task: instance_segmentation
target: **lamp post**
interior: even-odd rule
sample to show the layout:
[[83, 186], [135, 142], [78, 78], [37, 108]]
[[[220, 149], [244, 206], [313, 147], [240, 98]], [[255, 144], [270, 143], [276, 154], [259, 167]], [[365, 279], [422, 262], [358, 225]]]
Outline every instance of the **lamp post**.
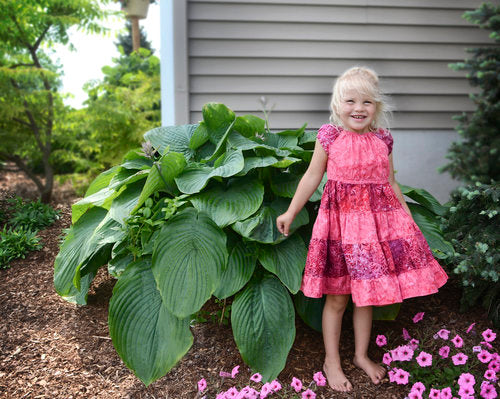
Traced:
[[123, 11], [127, 14], [127, 18], [131, 20], [132, 30], [132, 37], [133, 51], [137, 51], [140, 47], [140, 38], [139, 23], [139, 19], [143, 19], [147, 17], [148, 7], [149, 9], [150, 0], [120, 0], [121, 6]]

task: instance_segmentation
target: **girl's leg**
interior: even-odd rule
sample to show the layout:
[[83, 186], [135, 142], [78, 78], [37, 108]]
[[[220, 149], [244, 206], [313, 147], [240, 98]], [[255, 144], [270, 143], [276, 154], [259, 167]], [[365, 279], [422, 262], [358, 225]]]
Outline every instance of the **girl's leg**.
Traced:
[[326, 355], [325, 357], [324, 370], [330, 386], [332, 389], [343, 392], [349, 392], [353, 387], [344, 374], [341, 367], [339, 351], [339, 344], [342, 321], [342, 317], [348, 302], [349, 295], [327, 295], [322, 317], [322, 329]]
[[370, 306], [360, 307], [354, 306], [353, 315], [353, 323], [355, 338], [355, 355], [353, 361], [356, 366], [359, 367], [365, 371], [371, 379], [373, 383], [378, 384], [384, 376], [386, 371], [384, 367], [372, 361], [368, 356], [368, 349], [372, 325], [372, 307]]

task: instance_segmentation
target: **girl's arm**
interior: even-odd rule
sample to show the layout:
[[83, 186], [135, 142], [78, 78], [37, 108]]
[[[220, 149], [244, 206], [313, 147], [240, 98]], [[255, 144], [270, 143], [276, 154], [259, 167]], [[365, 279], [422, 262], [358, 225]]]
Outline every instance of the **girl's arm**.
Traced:
[[312, 195], [319, 185], [323, 177], [325, 170], [328, 157], [327, 154], [317, 139], [316, 141], [313, 156], [308, 168], [298, 184], [297, 189], [287, 211], [277, 218], [277, 227], [281, 234], [288, 235], [290, 226], [296, 216]]
[[389, 181], [399, 201], [407, 213], [412, 217], [411, 211], [406, 203], [406, 202], [399, 186], [396, 180], [395, 179], [393, 163], [393, 159], [392, 152], [389, 156], [389, 168], [390, 172], [389, 177]]

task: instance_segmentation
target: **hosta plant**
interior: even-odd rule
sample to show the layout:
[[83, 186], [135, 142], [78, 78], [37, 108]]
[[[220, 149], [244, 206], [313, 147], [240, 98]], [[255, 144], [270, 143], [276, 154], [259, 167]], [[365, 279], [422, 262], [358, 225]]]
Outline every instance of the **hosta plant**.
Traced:
[[[235, 340], [244, 361], [267, 381], [276, 377], [283, 368], [295, 337], [295, 313], [293, 297], [299, 291], [315, 209], [321, 196], [321, 186], [294, 221], [289, 237], [281, 236], [275, 225], [275, 218], [285, 210], [311, 158], [316, 132], [306, 132], [304, 128], [273, 133], [266, 129], [266, 121], [251, 115], [238, 116], [223, 104], [209, 103], [203, 107], [203, 121], [197, 124], [157, 128], [147, 132], [142, 150], [128, 152], [121, 163], [99, 175], [87, 190], [86, 196], [72, 207], [73, 224], [67, 233], [55, 262], [54, 281], [57, 293], [70, 302], [85, 304], [88, 289], [99, 267], [107, 265], [109, 273], [118, 279], [109, 306], [109, 330], [115, 348], [127, 366], [147, 385], [165, 374], [188, 352], [193, 340], [188, 321], [212, 296], [221, 299], [235, 296], [231, 307], [231, 324]], [[436, 216], [444, 210], [426, 191], [407, 188], [406, 193], [420, 203], [417, 209], [423, 231], [436, 253], [443, 255], [449, 250], [437, 226]], [[298, 308], [316, 309], [322, 304], [306, 302], [305, 298], [297, 295], [295, 302]], [[398, 308], [383, 309], [386, 317], [395, 316]]]

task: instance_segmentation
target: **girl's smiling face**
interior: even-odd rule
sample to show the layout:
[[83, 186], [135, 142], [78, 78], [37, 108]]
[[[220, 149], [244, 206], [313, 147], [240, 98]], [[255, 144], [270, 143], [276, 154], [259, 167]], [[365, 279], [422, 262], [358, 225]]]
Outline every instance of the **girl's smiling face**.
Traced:
[[376, 110], [376, 102], [370, 97], [352, 90], [345, 93], [341, 100], [338, 111], [340, 119], [345, 129], [360, 134], [370, 132], [370, 127], [375, 116]]

